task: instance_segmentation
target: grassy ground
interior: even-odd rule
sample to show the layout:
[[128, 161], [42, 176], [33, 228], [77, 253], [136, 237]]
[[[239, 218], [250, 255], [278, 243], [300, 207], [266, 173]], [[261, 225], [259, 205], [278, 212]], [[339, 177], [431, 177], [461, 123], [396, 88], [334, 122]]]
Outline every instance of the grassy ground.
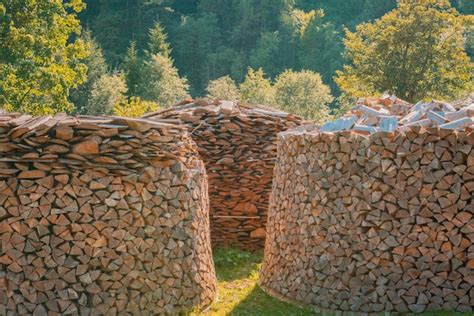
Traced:
[[[241, 316], [297, 316], [318, 315], [308, 308], [304, 309], [278, 300], [269, 296], [258, 287], [258, 272], [261, 265], [262, 257], [262, 253], [251, 253], [233, 249], [218, 249], [214, 251], [214, 259], [218, 282], [219, 296], [205, 313], [192, 313], [191, 316], [222, 316], [226, 315]], [[447, 312], [439, 312], [435, 313], [425, 313], [417, 315], [430, 316], [451, 316], [458, 315], [462, 316], [470, 314], [466, 314]]]
[[296, 316], [315, 315], [308, 309], [303, 309], [280, 301], [269, 296], [260, 289], [257, 284], [259, 271], [262, 259], [262, 254], [245, 252], [233, 249], [218, 249], [214, 251], [214, 259], [218, 281], [219, 295], [217, 299], [205, 313], [196, 314], [200, 316], [221, 315], [226, 315], [285, 316]]

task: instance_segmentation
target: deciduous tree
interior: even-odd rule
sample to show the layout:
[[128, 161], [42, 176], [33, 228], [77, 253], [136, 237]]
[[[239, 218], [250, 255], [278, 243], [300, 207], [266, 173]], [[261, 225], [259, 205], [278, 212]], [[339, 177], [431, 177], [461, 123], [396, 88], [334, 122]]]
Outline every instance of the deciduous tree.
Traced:
[[0, 106], [12, 110], [36, 114], [47, 114], [64, 111], [71, 111], [73, 107], [72, 103], [68, 100], [69, 90], [76, 87], [86, 79], [86, 66], [80, 61], [87, 56], [87, 48], [83, 41], [77, 38], [81, 29], [76, 14], [84, 8], [83, 0], [47, 1], [34, 1], [10, 0], [0, 2]]
[[244, 80], [239, 87], [241, 99], [244, 102], [260, 104], [272, 105], [274, 101], [274, 89], [269, 79], [265, 78], [265, 74], [262, 68], [256, 70], [249, 68]]
[[351, 63], [343, 67], [343, 71], [338, 72], [336, 80], [342, 91], [351, 97], [376, 94], [387, 91], [409, 101], [414, 102], [424, 98], [438, 98], [451, 99], [463, 94], [468, 90], [472, 89], [474, 68], [464, 49], [464, 30], [465, 20], [456, 10], [452, 9], [448, 0], [400, 0], [395, 9], [374, 22], [359, 25], [356, 32], [346, 31], [345, 45], [347, 57]]
[[323, 83], [320, 75], [312, 71], [306, 70], [299, 72], [295, 72], [291, 70], [287, 70], [280, 74], [277, 78], [274, 86], [276, 91], [275, 94], [275, 103], [282, 109], [291, 113], [296, 114], [319, 123], [321, 123], [329, 119], [330, 117], [328, 104], [333, 101], [329, 87]]
[[159, 105], [156, 103], [150, 101], [146, 101], [142, 100], [138, 97], [131, 97], [130, 99], [123, 101], [125, 102], [118, 103], [114, 106], [113, 110], [116, 115], [127, 117], [142, 117], [145, 113], [159, 110]]
[[206, 90], [207, 90], [207, 97], [212, 99], [229, 100], [240, 100], [239, 92], [236, 84], [233, 79], [229, 76], [224, 76], [217, 79], [210, 81], [208, 86]]

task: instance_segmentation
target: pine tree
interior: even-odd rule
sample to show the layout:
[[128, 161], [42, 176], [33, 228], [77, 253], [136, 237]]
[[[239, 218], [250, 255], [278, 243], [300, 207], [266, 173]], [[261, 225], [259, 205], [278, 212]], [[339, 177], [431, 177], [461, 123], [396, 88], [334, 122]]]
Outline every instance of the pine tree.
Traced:
[[163, 28], [158, 20], [157, 20], [154, 25], [149, 31], [148, 50], [147, 49], [148, 54], [160, 54], [165, 57], [169, 57], [171, 53], [171, 49], [169, 44], [167, 41], [167, 36]]
[[75, 113], [87, 113], [87, 109], [88, 101], [91, 96], [92, 87], [103, 75], [107, 74], [107, 65], [101, 49], [99, 45], [93, 37], [90, 31], [86, 30], [82, 35], [82, 40], [86, 43], [88, 50], [88, 57], [83, 60], [83, 61], [87, 68], [86, 79], [84, 83], [77, 88], [71, 91], [70, 100], [75, 106]]
[[146, 85], [143, 86], [142, 98], [147, 101], [157, 102], [160, 107], [166, 108], [183, 99], [189, 97], [188, 91], [189, 87], [186, 78], [181, 78], [178, 73], [177, 69], [173, 65], [171, 58], [163, 56], [159, 54], [151, 55], [149, 59], [144, 62], [144, 78], [146, 78]]
[[126, 84], [128, 88], [128, 96], [141, 96], [143, 92], [142, 87], [144, 83], [143, 66], [143, 60], [139, 55], [136, 47], [136, 43], [132, 41], [128, 49], [122, 65], [122, 69], [124, 73], [125, 79]]

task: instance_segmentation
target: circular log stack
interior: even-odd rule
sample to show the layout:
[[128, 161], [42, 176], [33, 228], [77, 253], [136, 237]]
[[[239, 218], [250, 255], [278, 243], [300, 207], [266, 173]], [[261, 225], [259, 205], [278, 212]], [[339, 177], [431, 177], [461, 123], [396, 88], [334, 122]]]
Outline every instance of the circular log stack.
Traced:
[[35, 315], [135, 315], [172, 314], [210, 304], [217, 291], [210, 244], [207, 186], [205, 171], [194, 144], [183, 126], [133, 119], [54, 116], [42, 117], [12, 115], [0, 115], [0, 315], [30, 314]]
[[198, 145], [199, 152], [205, 164], [209, 180], [211, 235], [213, 246], [233, 245], [247, 250], [262, 249], [264, 244], [269, 196], [271, 190], [274, 164], [276, 157], [276, 137], [277, 133], [302, 124], [302, 119], [286, 113], [255, 105], [239, 104], [229, 101], [210, 101], [209, 100], [186, 101], [171, 108], [160, 112], [147, 114], [145, 117], [152, 119], [179, 120], [187, 124], [192, 137]]
[[369, 135], [352, 131], [322, 132], [315, 126], [281, 133], [278, 139], [278, 155], [270, 204], [264, 261], [260, 276], [260, 285], [269, 293], [281, 298], [314, 305], [320, 309], [359, 312], [417, 312], [441, 310], [449, 311], [472, 312], [474, 307], [474, 133], [470, 127], [462, 131], [433, 128], [411, 127], [405, 131], [379, 132]]

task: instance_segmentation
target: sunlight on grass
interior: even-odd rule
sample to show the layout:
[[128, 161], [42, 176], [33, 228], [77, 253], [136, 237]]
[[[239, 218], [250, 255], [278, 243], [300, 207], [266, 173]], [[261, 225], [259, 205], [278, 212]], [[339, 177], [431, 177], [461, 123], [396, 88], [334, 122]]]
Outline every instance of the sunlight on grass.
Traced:
[[257, 284], [258, 280], [258, 272], [261, 265], [262, 257], [262, 253], [251, 253], [233, 249], [218, 249], [214, 251], [214, 258], [218, 280], [219, 296], [207, 311], [203, 313], [193, 314], [197, 316], [224, 315], [279, 315], [283, 316], [290, 315], [315, 315], [308, 309], [303, 309], [278, 300], [269, 296], [260, 289]]

